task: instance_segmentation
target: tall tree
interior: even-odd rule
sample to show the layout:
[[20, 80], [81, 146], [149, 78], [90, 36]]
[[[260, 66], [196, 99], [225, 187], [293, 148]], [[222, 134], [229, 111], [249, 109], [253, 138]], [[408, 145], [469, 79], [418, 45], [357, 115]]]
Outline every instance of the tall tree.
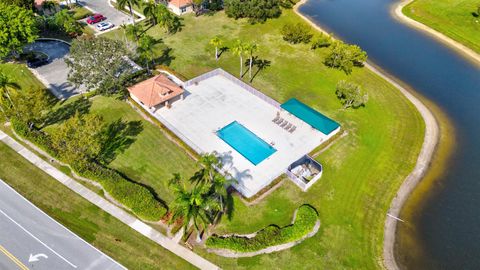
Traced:
[[249, 56], [249, 78], [251, 81], [252, 77], [252, 73], [253, 59], [253, 55], [258, 49], [258, 45], [255, 43], [250, 43], [246, 45], [246, 50]]
[[13, 99], [14, 96], [20, 88], [18, 84], [17, 84], [13, 81], [5, 74], [1, 72], [0, 73], [0, 109], [4, 116], [8, 118], [10, 113], [11, 108], [15, 111], [15, 105]]
[[243, 60], [243, 56], [245, 52], [245, 45], [241, 40], [237, 40], [232, 49], [232, 51], [235, 55], [239, 56], [240, 62], [240, 75], [239, 77], [241, 78], [243, 74], [243, 64], [244, 66]]
[[140, 58], [144, 60], [147, 68], [148, 73], [150, 73], [149, 63], [153, 61], [155, 56], [153, 50], [154, 46], [160, 42], [160, 40], [157, 40], [151, 36], [147, 35], [143, 35], [139, 40], [139, 43], [137, 49], [137, 53], [139, 54]]
[[27, 123], [28, 127], [31, 128], [35, 125], [39, 125], [43, 124], [46, 114], [53, 105], [56, 100], [51, 95], [47, 89], [26, 89], [20, 92], [16, 97], [17, 112], [18, 112], [17, 116], [22, 122]]
[[74, 116], [69, 119], [62, 124], [51, 134], [52, 138], [53, 146], [60, 154], [66, 163], [88, 162], [96, 159], [100, 153], [102, 142], [102, 129], [104, 126], [104, 121], [100, 116], [93, 114], [88, 114], [82, 115], [77, 112]]
[[137, 5], [138, 7], [140, 4], [140, 0], [117, 0], [117, 3], [116, 8], [123, 11], [126, 5], [129, 9], [130, 14], [132, 19], [132, 22], [135, 26], [135, 15], [133, 11], [133, 6]]
[[363, 66], [363, 64], [367, 59], [367, 53], [360, 48], [359, 46], [355, 45], [351, 45], [344, 43], [340, 41], [336, 41], [330, 46], [331, 48], [329, 53], [326, 57], [324, 62], [327, 66], [343, 70], [346, 74], [350, 74], [352, 71], [354, 66]]
[[336, 90], [336, 95], [341, 101], [345, 109], [350, 107], [357, 108], [365, 105], [368, 100], [368, 94], [364, 93], [359, 85], [354, 83], [345, 81], [346, 80], [342, 80], [337, 83]]
[[215, 47], [215, 58], [218, 62], [219, 55], [218, 53], [218, 49], [221, 45], [222, 46], [223, 41], [217, 36], [212, 39], [211, 39], [209, 43], [211, 43], [209, 44]]
[[33, 10], [34, 8], [34, 0], [2, 0], [3, 3], [9, 5], [15, 5], [23, 8], [29, 10]]
[[68, 76], [68, 80], [78, 86], [84, 84], [88, 89], [97, 90], [101, 93], [108, 94], [117, 92], [122, 84], [122, 76], [131, 72], [130, 65], [125, 55], [128, 55], [127, 50], [121, 41], [98, 37], [99, 38], [81, 39], [74, 40], [70, 49], [70, 55], [64, 60], [70, 69]]
[[210, 212], [218, 208], [218, 202], [212, 197], [207, 195], [206, 192], [205, 187], [201, 185], [196, 185], [189, 190], [181, 183], [180, 176], [181, 175], [175, 174], [173, 179], [170, 182], [174, 192], [175, 198], [171, 205], [172, 216], [172, 220], [182, 220], [182, 225], [185, 231], [186, 232], [191, 222], [192, 223], [197, 234], [198, 239], [200, 239], [200, 235], [202, 231], [208, 231], [208, 226], [214, 222]]
[[0, 58], [7, 56], [11, 53], [15, 53], [22, 50], [25, 45], [34, 41], [38, 38], [37, 34], [36, 21], [33, 12], [17, 6], [11, 5], [7, 5], [0, 1]]
[[152, 25], [156, 25], [157, 23], [157, 17], [156, 13], [157, 9], [157, 5], [155, 1], [153, 0], [149, 0], [149, 1], [144, 3], [143, 6], [143, 12], [145, 16], [150, 22]]
[[69, 35], [74, 37], [80, 35], [82, 32], [82, 27], [80, 23], [76, 20], [74, 18], [72, 14], [65, 9], [64, 9], [54, 15], [56, 24], [64, 31]]

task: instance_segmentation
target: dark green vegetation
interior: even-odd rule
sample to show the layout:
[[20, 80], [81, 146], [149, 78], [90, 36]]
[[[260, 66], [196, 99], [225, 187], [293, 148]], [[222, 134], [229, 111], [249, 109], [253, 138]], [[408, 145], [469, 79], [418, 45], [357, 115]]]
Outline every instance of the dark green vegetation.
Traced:
[[194, 269], [191, 265], [157, 244], [151, 241], [76, 194], [31, 164], [0, 141], [0, 178], [56, 220], [111, 257], [130, 269]]
[[278, 18], [282, 13], [281, 7], [286, 8], [291, 8], [298, 0], [224, 0], [224, 7], [226, 15], [229, 17], [237, 19], [242, 18], [248, 18], [250, 23], [264, 22], [268, 19], [274, 18]]
[[292, 44], [304, 43], [307, 44], [312, 40], [313, 35], [309, 26], [303, 23], [300, 23], [294, 24], [289, 23], [284, 25], [281, 31], [284, 40]]
[[25, 45], [34, 41], [38, 37], [37, 34], [36, 22], [32, 11], [13, 5], [7, 5], [0, 1], [0, 58], [7, 56], [11, 53], [21, 52], [24, 46]]
[[416, 0], [403, 9], [404, 14], [440, 32], [465, 45], [480, 54], [480, 13], [479, 9], [480, 3], [478, 0], [445, 0], [441, 1], [431, 0]]
[[271, 225], [257, 232], [256, 236], [251, 238], [236, 236], [223, 237], [215, 235], [209, 238], [206, 242], [207, 247], [214, 248], [227, 249], [240, 252], [253, 252], [272, 246], [293, 242], [299, 240], [312, 231], [318, 219], [318, 214], [314, 208], [308, 205], [301, 205], [296, 212], [296, 216], [292, 224], [281, 228], [281, 227], [275, 225]]
[[[273, 266], [285, 269], [335, 269], [342, 268], [365, 269], [380, 268], [385, 214], [399, 186], [414, 166], [423, 141], [424, 125], [414, 106], [394, 87], [367, 69], [353, 66], [350, 76], [341, 70], [325, 67], [324, 62], [331, 49], [323, 47], [312, 50], [309, 44], [292, 45], [284, 41], [280, 31], [286, 23], [298, 23], [303, 22], [292, 10], [283, 10], [282, 16], [252, 26], [248, 20], [233, 20], [220, 12], [210, 16], [184, 16], [183, 30], [170, 36], [159, 26], [148, 28], [146, 34], [163, 40], [164, 46], [156, 48], [154, 52], [160, 61], [190, 79], [212, 69], [220, 67], [233, 74], [238, 74], [239, 57], [230, 51], [239, 39], [246, 43], [257, 43], [259, 48], [254, 55], [253, 76], [252, 85], [281, 103], [295, 97], [339, 122], [349, 134], [337, 140], [315, 158], [326, 168], [321, 180], [305, 193], [288, 180], [256, 205], [247, 206], [235, 195], [232, 219], [224, 219], [212, 232], [219, 235], [230, 233], [252, 233], [273, 224], [283, 227], [291, 223], [291, 215], [298, 206], [307, 203], [317, 208], [322, 224], [319, 233], [297, 246], [286, 251], [247, 258], [235, 259], [224, 258], [208, 253], [201, 248], [194, 248], [197, 252], [224, 268], [247, 269], [264, 269]], [[369, 96], [368, 106], [359, 110], [344, 110], [335, 93], [337, 83], [341, 80], [348, 80], [361, 86]], [[216, 35], [223, 41], [219, 49], [220, 58], [215, 60], [214, 47], [208, 43]], [[124, 41], [123, 30], [108, 32], [105, 36]], [[249, 64], [245, 56], [245, 68]]]

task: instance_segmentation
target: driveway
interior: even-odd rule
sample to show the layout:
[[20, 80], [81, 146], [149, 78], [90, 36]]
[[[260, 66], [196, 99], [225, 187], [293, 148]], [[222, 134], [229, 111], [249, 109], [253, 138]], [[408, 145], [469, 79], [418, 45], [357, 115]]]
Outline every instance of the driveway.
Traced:
[[[118, 10], [109, 4], [108, 0], [79, 0], [78, 3], [88, 9], [95, 13], [99, 13], [108, 18], [103, 22], [110, 22], [114, 24], [114, 29], [118, 27], [123, 24], [128, 24], [132, 23], [131, 16], [125, 13]], [[98, 33], [100, 33], [95, 27], [94, 25], [89, 25]]]
[[36, 76], [44, 83], [57, 98], [64, 99], [80, 93], [86, 89], [82, 87], [77, 88], [72, 84], [67, 81], [69, 69], [63, 59], [69, 54], [70, 46], [65, 43], [58, 41], [37, 41], [24, 47], [24, 51], [39, 51], [48, 55], [51, 62], [38, 68], [31, 69]]

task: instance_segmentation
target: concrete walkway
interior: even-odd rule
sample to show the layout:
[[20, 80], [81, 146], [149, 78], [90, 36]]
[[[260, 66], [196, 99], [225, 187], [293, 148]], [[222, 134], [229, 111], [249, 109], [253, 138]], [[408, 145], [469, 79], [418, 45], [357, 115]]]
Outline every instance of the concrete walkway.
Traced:
[[176, 243], [171, 239], [165, 236], [146, 224], [108, 201], [77, 182], [48, 163], [0, 130], [0, 140], [6, 144], [11, 148], [30, 162], [76, 193], [105, 211], [130, 227], [168, 250], [192, 264], [200, 269], [220, 269], [220, 268], [188, 249]]

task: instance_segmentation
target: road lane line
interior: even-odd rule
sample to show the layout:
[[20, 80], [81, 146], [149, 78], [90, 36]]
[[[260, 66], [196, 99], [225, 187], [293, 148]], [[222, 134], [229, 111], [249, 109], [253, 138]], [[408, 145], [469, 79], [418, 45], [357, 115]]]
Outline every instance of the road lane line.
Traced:
[[77, 266], [72, 263], [58, 253], [54, 250], [44, 243], [34, 235], [26, 229], [21, 225], [14, 220], [4, 212], [0, 209], [0, 213], [1, 213], [11, 221], [19, 227], [29, 235], [36, 240], [45, 247], [53, 253], [69, 264], [71, 266], [74, 268], [77, 268]]
[[13, 255], [6, 249], [1, 245], [0, 246], [0, 251], [6, 255], [9, 258], [18, 266], [23, 270], [29, 270], [22, 262]]

